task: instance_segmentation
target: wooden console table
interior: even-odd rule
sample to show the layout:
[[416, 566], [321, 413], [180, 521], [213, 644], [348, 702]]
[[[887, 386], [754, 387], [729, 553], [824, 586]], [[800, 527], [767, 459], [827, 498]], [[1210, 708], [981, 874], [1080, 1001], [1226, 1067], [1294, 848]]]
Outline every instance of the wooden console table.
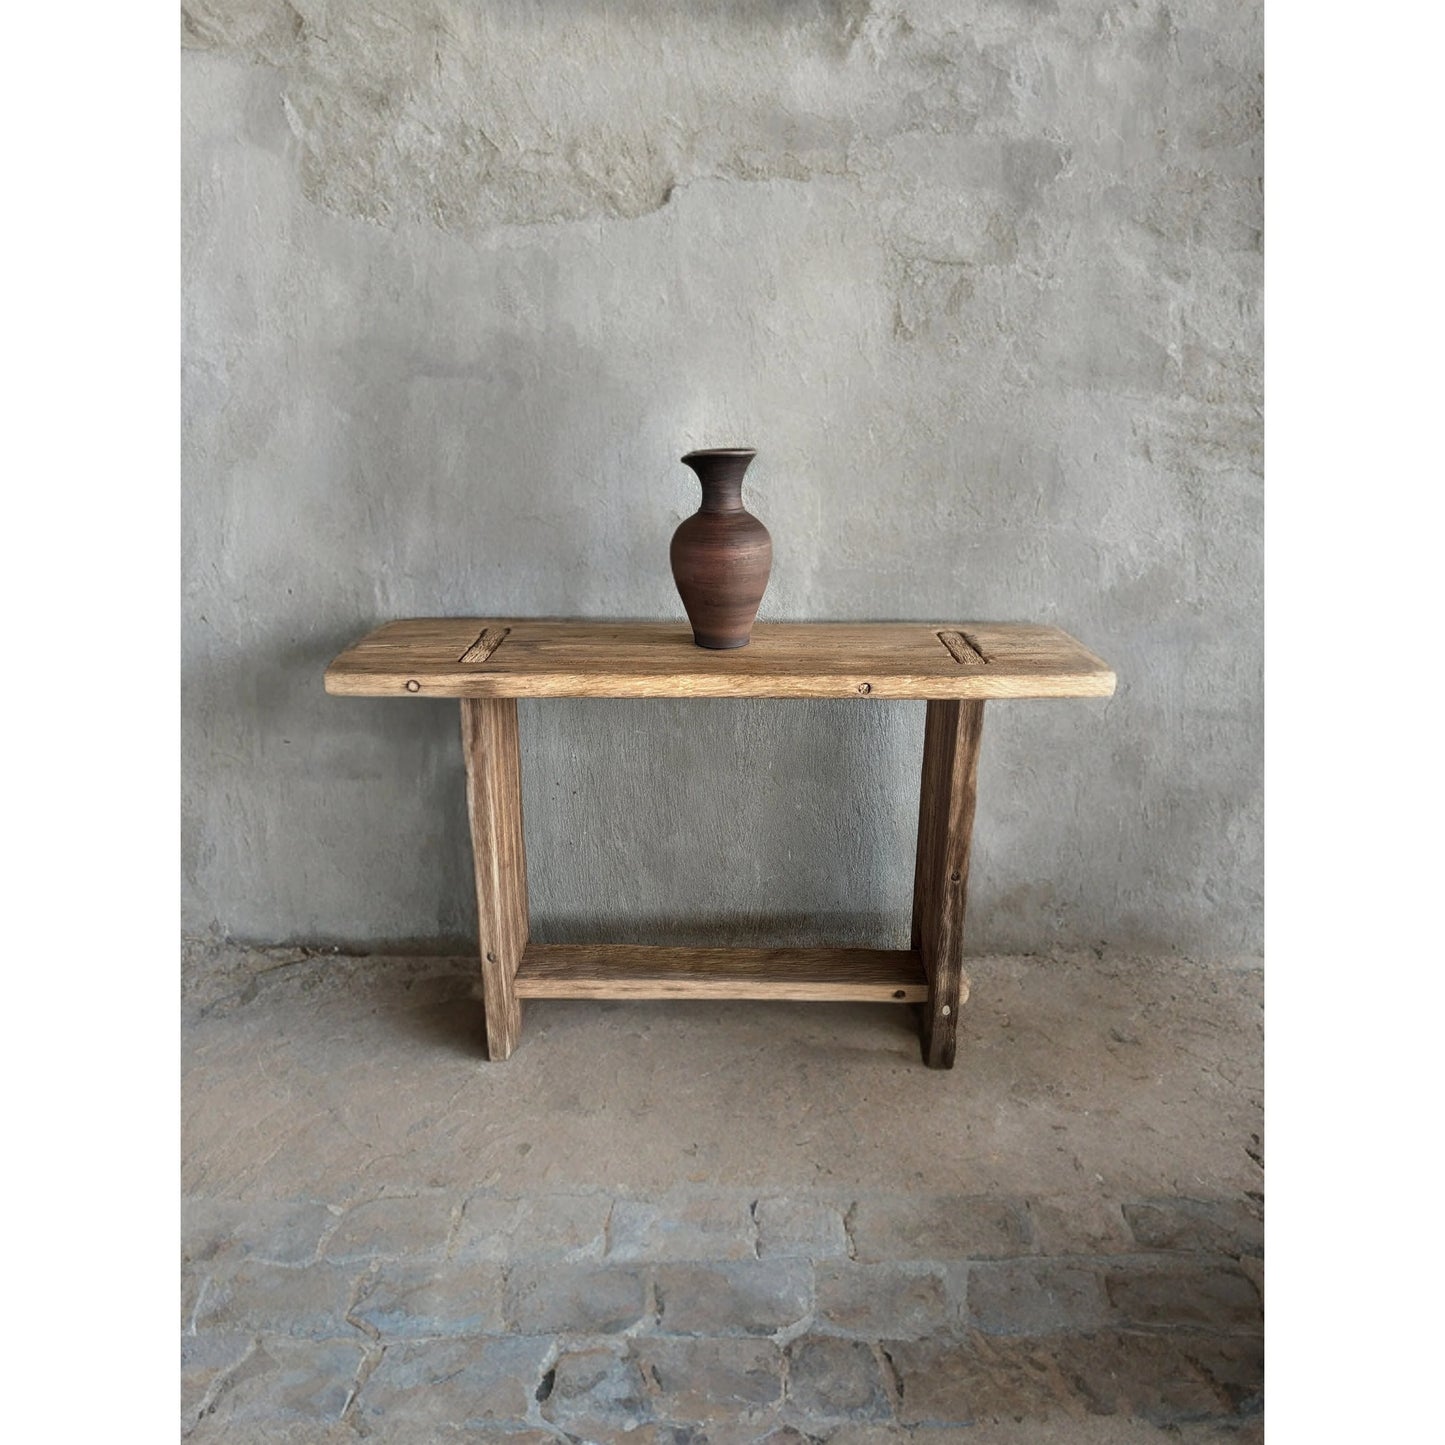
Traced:
[[[681, 998], [899, 1001], [922, 1003], [922, 1053], [928, 1066], [948, 1069], [954, 1062], [958, 1012], [969, 991], [962, 967], [962, 938], [983, 709], [985, 699], [1110, 696], [1116, 680], [1107, 665], [1058, 628], [1020, 624], [758, 623], [746, 649], [710, 652], [695, 646], [686, 622], [620, 622], [526, 619], [418, 619], [384, 625], [335, 658], [325, 673], [325, 690], [336, 695], [459, 698], [477, 893], [488, 1057], [505, 1060], [519, 1041], [522, 998]], [[915, 699], [927, 701], [910, 949], [839, 948], [733, 949], [530, 943], [516, 699], [548, 697]]]

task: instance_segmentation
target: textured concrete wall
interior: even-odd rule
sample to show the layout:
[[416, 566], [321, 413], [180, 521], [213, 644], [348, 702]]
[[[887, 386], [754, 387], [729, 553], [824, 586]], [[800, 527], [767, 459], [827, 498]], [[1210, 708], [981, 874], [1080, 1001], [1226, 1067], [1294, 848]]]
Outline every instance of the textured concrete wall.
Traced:
[[[747, 495], [776, 541], [765, 618], [1034, 618], [1064, 625], [1118, 667], [1114, 700], [991, 704], [981, 774], [971, 939], [980, 950], [1099, 944], [1211, 954], [1256, 951], [1261, 931], [1261, 41], [1254, 0], [666, 4], [199, 0], [183, 5], [185, 921], [188, 930], [256, 941], [375, 942], [463, 937], [474, 921], [455, 705], [325, 698], [320, 672], [340, 646], [386, 618], [431, 614], [681, 615], [666, 563], [669, 533], [696, 504], [696, 482], [675, 459], [691, 446], [758, 446]], [[597, 703], [522, 704], [528, 841], [539, 936], [899, 939], [907, 930], [923, 706], [897, 703]]]

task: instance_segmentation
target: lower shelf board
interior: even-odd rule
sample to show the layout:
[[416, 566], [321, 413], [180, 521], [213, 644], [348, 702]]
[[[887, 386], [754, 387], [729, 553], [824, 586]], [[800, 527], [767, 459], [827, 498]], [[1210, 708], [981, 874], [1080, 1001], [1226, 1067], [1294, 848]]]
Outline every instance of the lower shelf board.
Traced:
[[563, 945], [528, 943], [514, 979], [517, 996], [524, 998], [599, 998], [922, 1002], [929, 994], [920, 956], [913, 951], [846, 948], [800, 948], [772, 949], [663, 947], [619, 944]]

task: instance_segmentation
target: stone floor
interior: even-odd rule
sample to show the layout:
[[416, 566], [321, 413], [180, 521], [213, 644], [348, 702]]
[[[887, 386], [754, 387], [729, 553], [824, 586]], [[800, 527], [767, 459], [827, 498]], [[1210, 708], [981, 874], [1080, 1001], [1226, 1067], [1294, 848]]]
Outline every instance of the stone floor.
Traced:
[[540, 1002], [526, 1006], [521, 1047], [505, 1065], [481, 1061], [481, 1014], [468, 961], [273, 952], [194, 954], [187, 962], [184, 1034], [183, 1430], [193, 1442], [482, 1440], [707, 1445], [969, 1441], [981, 1445], [1261, 1439], [1262, 1337], [1261, 974], [1252, 967], [1090, 956], [975, 959], [955, 1071], [923, 1069], [907, 1006]]

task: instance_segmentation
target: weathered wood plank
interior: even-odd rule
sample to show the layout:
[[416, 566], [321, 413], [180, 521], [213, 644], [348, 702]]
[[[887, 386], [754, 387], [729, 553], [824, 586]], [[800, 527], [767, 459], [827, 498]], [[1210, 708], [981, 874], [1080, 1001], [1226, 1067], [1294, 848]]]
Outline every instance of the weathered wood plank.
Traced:
[[931, 988], [923, 1010], [922, 1045], [924, 1061], [932, 1068], [952, 1068], [955, 1060], [958, 1013], [969, 993], [963, 968], [963, 936], [972, 833], [977, 793], [977, 775], [984, 702], [974, 701], [930, 701], [927, 708], [922, 770], [911, 945], [920, 954]]
[[[327, 668], [325, 688], [339, 695], [449, 697], [684, 697], [969, 698], [1110, 696], [1116, 680], [1106, 664], [1058, 628], [1012, 623], [757, 623], [748, 646], [730, 652], [697, 648], [687, 622], [624, 622], [526, 619], [421, 619], [387, 624], [346, 650]], [[962, 665], [945, 639], [961, 636], [983, 665]], [[496, 637], [506, 638], [483, 658], [472, 650]]]
[[755, 949], [608, 945], [549, 945], [528, 943], [514, 982], [518, 996], [528, 998], [580, 998], [784, 1000], [807, 1001], [833, 1000], [919, 1002], [929, 995], [919, 955], [911, 951], [840, 948]]
[[461, 703], [462, 738], [479, 919], [479, 936], [488, 1054], [494, 1061], [508, 1058], [520, 1037], [521, 1013], [513, 979], [527, 943], [529, 923], [517, 705], [514, 699], [466, 698]]

